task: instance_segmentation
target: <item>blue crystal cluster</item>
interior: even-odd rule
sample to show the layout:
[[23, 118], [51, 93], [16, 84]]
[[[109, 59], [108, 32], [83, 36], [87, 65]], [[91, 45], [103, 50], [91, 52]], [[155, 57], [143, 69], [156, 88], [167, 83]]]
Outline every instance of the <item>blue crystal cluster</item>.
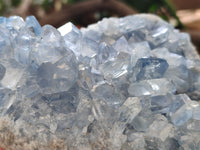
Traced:
[[[54, 140], [62, 150], [98, 150], [102, 149], [109, 150], [156, 150], [177, 150], [200, 149], [200, 102], [200, 59], [191, 42], [188, 34], [179, 32], [171, 25], [154, 15], [142, 14], [118, 18], [106, 18], [99, 22], [79, 30], [70, 22], [57, 29], [49, 25], [41, 27], [34, 16], [29, 16], [24, 20], [16, 15], [8, 18], [0, 17], [0, 146], [2, 147], [6, 145], [6, 136], [12, 133], [16, 138], [11, 142], [7, 144], [12, 149], [38, 149], [47, 148]], [[21, 145], [19, 139], [24, 139]]]

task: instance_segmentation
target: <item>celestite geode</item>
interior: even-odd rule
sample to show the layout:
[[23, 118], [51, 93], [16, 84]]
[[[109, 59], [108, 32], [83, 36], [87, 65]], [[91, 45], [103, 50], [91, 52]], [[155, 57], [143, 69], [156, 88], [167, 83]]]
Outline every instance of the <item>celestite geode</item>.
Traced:
[[27, 17], [25, 21], [21, 18], [16, 16], [6, 18], [0, 16], [0, 146], [6, 150], [41, 150], [45, 149], [72, 150], [190, 150], [200, 150], [200, 102], [200, 60], [199, 56], [192, 45], [188, 34], [179, 32], [171, 25], [154, 15], [141, 14], [118, 18], [108, 18], [80, 30], [71, 23], [66, 24], [57, 30], [50, 25], [40, 26], [34, 16]]

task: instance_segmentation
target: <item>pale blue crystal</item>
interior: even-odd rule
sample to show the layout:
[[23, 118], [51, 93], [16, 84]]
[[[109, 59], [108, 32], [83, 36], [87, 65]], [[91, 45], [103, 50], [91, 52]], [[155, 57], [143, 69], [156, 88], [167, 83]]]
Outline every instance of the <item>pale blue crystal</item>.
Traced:
[[76, 44], [78, 40], [82, 37], [82, 34], [79, 29], [70, 22], [68, 23], [63, 26], [59, 28], [58, 29], [58, 30], [64, 38], [66, 46], [67, 47], [75, 52], [76, 51], [75, 49], [77, 48]]
[[8, 18], [6, 23], [6, 27], [10, 30], [15, 29], [15, 30], [19, 30], [19, 29], [24, 27], [25, 26], [25, 22], [24, 22], [23, 18], [22, 18], [18, 16], [12, 16]]
[[54, 63], [55, 64], [49, 62], [45, 63], [42, 63], [38, 69], [37, 70], [37, 78], [38, 84], [42, 90], [43, 93], [48, 94], [62, 92], [67, 91], [72, 87], [76, 80], [78, 75], [77, 66], [75, 58], [72, 56], [67, 56], [69, 57], [64, 57], [58, 61]]
[[13, 59], [8, 59], [8, 60], [4, 62], [3, 60], [1, 63], [5, 68], [6, 69], [5, 74], [1, 80], [1, 86], [2, 86], [9, 89], [16, 90], [18, 82], [19, 82], [22, 76], [24, 71], [24, 67], [15, 60]]
[[9, 30], [3, 27], [1, 27], [0, 30], [0, 53], [2, 53], [2, 55], [0, 57], [2, 58], [3, 57], [3, 53], [5, 53], [4, 51], [5, 47], [7, 50], [8, 48], [9, 47], [11, 42], [10, 39], [10, 35]]
[[115, 106], [115, 105], [117, 106], [122, 104], [125, 100], [125, 99], [121, 93], [114, 87], [112, 86], [114, 85], [110, 85], [107, 83], [99, 83], [98, 85], [93, 87], [92, 94], [93, 99], [96, 100], [101, 100], [103, 99], [108, 105]]
[[44, 25], [41, 30], [41, 43], [45, 45], [49, 45], [53, 47], [60, 47], [64, 46], [61, 44], [64, 44], [64, 42], [63, 38], [60, 33], [57, 29], [50, 25]]
[[[199, 59], [199, 56], [196, 50], [195, 51], [195, 47], [191, 44], [190, 40], [191, 42], [191, 39], [189, 35], [185, 33], [182, 33], [178, 34], [179, 39], [178, 44], [178, 46], [175, 52], [176, 53], [180, 54], [186, 57], [186, 58], [193, 59]], [[173, 52], [174, 52], [174, 49], [170, 50]]]
[[[99, 28], [95, 26], [95, 29], [93, 29], [92, 25], [90, 25], [86, 28], [81, 28], [80, 30], [82, 34], [83, 37], [86, 38], [92, 39], [97, 42], [100, 43], [98, 42], [103, 42], [102, 39], [102, 33], [96, 29]], [[105, 40], [104, 42], [106, 42]]]
[[145, 22], [143, 18], [141, 16], [141, 18], [137, 16], [126, 16], [128, 17], [121, 18], [119, 21], [120, 30], [122, 30], [122, 33], [125, 33], [141, 29], [145, 27]]
[[200, 120], [193, 120], [193, 121], [188, 123], [187, 125], [187, 129], [191, 131], [191, 130], [196, 132], [200, 132]]
[[10, 106], [10, 104], [14, 103], [11, 101], [15, 99], [12, 98], [15, 98], [15, 92], [7, 88], [2, 88], [1, 86], [0, 91], [0, 117], [4, 115], [5, 115], [5, 114], [7, 110]]
[[[173, 134], [173, 129], [174, 129], [172, 124], [169, 124], [168, 119], [164, 116], [160, 114], [158, 114], [154, 117], [156, 117], [152, 124], [149, 127], [148, 132], [147, 130], [147, 135], [148, 135], [152, 137], [160, 139], [162, 141], [168, 140], [167, 139], [168, 137]], [[168, 142], [167, 146], [171, 145]], [[172, 144], [174, 144], [173, 142]]]
[[167, 95], [157, 95], [159, 96], [154, 96], [150, 98], [151, 102], [151, 111], [155, 113], [168, 114], [169, 114], [170, 110], [170, 106], [172, 103], [172, 99], [169, 99], [171, 98]]
[[111, 79], [115, 78], [119, 78], [119, 77], [124, 75], [128, 73], [130, 61], [130, 55], [127, 53], [125, 53], [121, 52], [116, 58], [115, 60], [110, 60], [106, 62], [105, 63], [100, 65], [100, 70], [106, 79], [110, 80]]
[[141, 105], [139, 98], [135, 97], [130, 97], [127, 99], [126, 100], [120, 108], [120, 121], [129, 123], [138, 115], [142, 108]]
[[154, 29], [147, 34], [147, 38], [149, 42], [155, 46], [157, 46], [167, 41], [168, 40], [169, 28], [164, 26], [160, 26], [162, 27], [158, 27]]
[[180, 126], [187, 122], [188, 120], [192, 118], [193, 112], [193, 111], [192, 107], [191, 107], [186, 104], [184, 105], [180, 108], [173, 114], [172, 113], [171, 119], [172, 123], [177, 126]]
[[7, 21], [7, 18], [5, 17], [0, 17], [0, 25], [5, 26]]
[[54, 63], [58, 61], [58, 60], [62, 58], [62, 54], [55, 48], [54, 47], [50, 47], [47, 45], [38, 44], [35, 48], [34, 47], [30, 54], [30, 62], [33, 66], [33, 67], [37, 69], [42, 63], [46, 63], [49, 62]]
[[152, 57], [150, 58], [142, 58], [138, 60], [134, 68], [133, 69], [133, 75], [134, 73], [133, 77], [135, 77], [137, 81], [141, 80], [150, 79], [154, 79], [163, 77], [163, 76], [165, 73], [169, 65], [168, 64], [166, 60], [158, 58], [154, 58]]
[[94, 57], [95, 56], [96, 56], [98, 50], [98, 46], [97, 42], [91, 39], [87, 38], [85, 38], [81, 39], [79, 42], [78, 40], [77, 47], [74, 52], [77, 56], [81, 56], [86, 57], [86, 56], [90, 58]]
[[1, 64], [0, 65], [0, 79], [1, 81], [4, 76], [6, 72], [6, 68]]
[[164, 77], [171, 79], [176, 86], [177, 90], [179, 93], [183, 93], [187, 91], [189, 89], [189, 85], [188, 82], [189, 78], [188, 78], [189, 76], [187, 68], [185, 65], [181, 65], [177, 67], [173, 67], [173, 66], [169, 68], [168, 69], [165, 74]]
[[68, 23], [64, 25], [59, 28], [58, 27], [58, 31], [62, 34], [60, 35], [65, 36], [63, 37], [67, 39], [65, 40], [72, 40], [72, 42], [75, 42], [75, 40], [81, 37], [81, 33], [79, 29], [74, 25], [70, 22], [68, 22]]
[[109, 61], [113, 59], [117, 56], [117, 52], [113, 47], [108, 44], [107, 44], [104, 42], [100, 44], [99, 47], [97, 58], [98, 65], [101, 64], [106, 63], [104, 62]]
[[189, 87], [188, 83], [189, 77], [188, 79], [189, 75], [188, 70], [186, 65], [186, 60], [183, 56], [179, 55], [170, 52], [165, 48], [161, 48], [163, 49], [156, 49], [152, 51], [153, 56], [155, 56], [164, 59], [168, 62], [169, 66], [164, 76], [165, 77], [171, 79], [173, 81], [177, 88], [177, 90], [179, 93], [182, 92], [187, 91]]
[[151, 50], [149, 45], [148, 42], [144, 41], [145, 42], [131, 43], [129, 46], [129, 51], [131, 55], [131, 59], [132, 63], [131, 61], [132, 66], [136, 66], [135, 65], [138, 60], [138, 59], [143, 58], [147, 58], [151, 56]]
[[[149, 105], [151, 109], [152, 112], [156, 113], [160, 113], [165, 115], [168, 116], [174, 113], [185, 104], [187, 104], [189, 99], [189, 101], [190, 101], [188, 96], [180, 94], [181, 95], [175, 95], [171, 94], [167, 93], [169, 94], [163, 95], [153, 96], [147, 99], [150, 100]], [[142, 102], [145, 103], [145, 102], [146, 101]], [[148, 102], [147, 100], [146, 103]]]
[[77, 99], [78, 94], [77, 96], [79, 90], [77, 85], [76, 85], [70, 89], [68, 90], [70, 91], [61, 92], [53, 94], [50, 94], [45, 96], [45, 101], [51, 106], [49, 107], [53, 109], [52, 110], [58, 113], [62, 113], [67, 114], [67, 113], [76, 112], [76, 111], [79, 101], [78, 97]]
[[58, 61], [60, 59], [65, 55], [67, 55], [67, 53], [71, 53], [70, 51], [68, 52], [64, 46], [64, 42], [63, 38], [60, 34], [55, 28], [50, 25], [46, 25], [42, 27], [41, 34], [41, 41], [38, 43], [34, 45], [33, 49], [30, 54], [30, 63], [31, 63], [33, 67], [37, 69], [40, 64], [48, 62], [54, 63]]
[[131, 124], [136, 131], [142, 132], [146, 131], [153, 122], [154, 119], [153, 116], [149, 110], [143, 110], [133, 119]]
[[33, 30], [37, 36], [40, 36], [41, 32], [41, 27], [39, 23], [35, 17], [33, 16], [29, 16], [27, 17], [26, 18], [26, 27], [32, 29], [33, 29]]
[[119, 52], [125, 52], [129, 51], [129, 48], [128, 43], [125, 37], [123, 36], [121, 37], [113, 44], [113, 48]]
[[175, 93], [176, 89], [173, 83], [168, 80], [164, 78], [162, 78], [160, 79], [143, 80], [142, 81], [136, 82], [134, 82], [129, 85], [128, 92], [131, 96], [135, 96], [152, 95], [160, 95], [170, 93]]
[[198, 120], [200, 120], [200, 106], [199, 106], [195, 108], [194, 107], [193, 114], [193, 119]]
[[[98, 24], [100, 30], [101, 28], [101, 32], [103, 32], [106, 36], [110, 36], [112, 37], [116, 35], [118, 36], [120, 34], [119, 31], [119, 21], [118, 19], [113, 17], [114, 18], [108, 18], [110, 19], [106, 18], [105, 18], [100, 22]], [[109, 27], [112, 26], [112, 28]]]
[[25, 29], [21, 31], [15, 39], [14, 44], [14, 52], [15, 58], [16, 60], [24, 65], [28, 65], [29, 63], [29, 55], [35, 43], [36, 39], [34, 35], [30, 30]]

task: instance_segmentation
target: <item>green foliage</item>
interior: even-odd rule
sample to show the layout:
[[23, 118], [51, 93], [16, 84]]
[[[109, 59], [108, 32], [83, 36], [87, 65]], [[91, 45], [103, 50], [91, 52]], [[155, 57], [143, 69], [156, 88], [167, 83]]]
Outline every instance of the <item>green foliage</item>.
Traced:
[[177, 23], [177, 27], [180, 28], [184, 28], [184, 26], [181, 22], [177, 15], [176, 16], [176, 12], [172, 4], [167, 0], [162, 0], [164, 5], [165, 7], [166, 5], [166, 8], [170, 14], [170, 15], [176, 19]]
[[42, 4], [41, 5], [44, 10], [47, 11], [51, 8], [53, 7], [53, 0], [43, 0]]
[[21, 2], [21, 0], [0, 0], [0, 15], [4, 15], [6, 13], [12, 8], [18, 6]]
[[19, 5], [21, 2], [21, 0], [11, 0], [11, 5], [15, 7]]
[[4, 15], [3, 14], [6, 9], [6, 6], [3, 0], [0, 0], [0, 15]]
[[73, 4], [78, 2], [85, 1], [87, 0], [67, 0], [69, 4], [70, 3]]
[[150, 7], [155, 8], [159, 5], [160, 5], [160, 4], [159, 0], [120, 0], [126, 3], [130, 6], [137, 10], [137, 11], [142, 12], [149, 12]]

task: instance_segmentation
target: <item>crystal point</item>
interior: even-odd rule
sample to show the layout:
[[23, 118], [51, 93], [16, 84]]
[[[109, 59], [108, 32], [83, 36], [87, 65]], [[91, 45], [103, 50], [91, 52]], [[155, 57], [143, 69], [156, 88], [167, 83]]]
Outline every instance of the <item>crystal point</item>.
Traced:
[[38, 37], [41, 33], [41, 27], [39, 23], [35, 17], [33, 16], [28, 16], [26, 19], [26, 27], [29, 28], [33, 29], [33, 30]]

